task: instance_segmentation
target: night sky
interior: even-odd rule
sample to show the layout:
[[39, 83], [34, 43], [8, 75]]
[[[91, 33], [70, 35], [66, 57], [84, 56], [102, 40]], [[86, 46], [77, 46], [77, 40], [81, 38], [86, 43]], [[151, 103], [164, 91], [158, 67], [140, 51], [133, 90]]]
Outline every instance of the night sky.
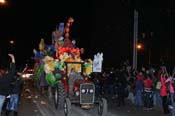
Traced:
[[[75, 39], [77, 42], [77, 47], [86, 49], [83, 57], [93, 59], [93, 55], [98, 52], [104, 52], [104, 64], [107, 66], [112, 66], [117, 65], [127, 59], [132, 63], [133, 37], [133, 12], [136, 8], [139, 12], [139, 42], [143, 43], [144, 49], [138, 52], [139, 62], [144, 64], [148, 63], [148, 54], [151, 53], [151, 63], [159, 63], [161, 58], [166, 62], [173, 64], [175, 57], [175, 49], [174, 45], [175, 33], [175, 9], [173, 0], [103, 0], [53, 0], [49, 1], [45, 0], [32, 0], [28, 1], [24, 0], [7, 0], [8, 5], [4, 6], [0, 6], [0, 58], [2, 63], [7, 60], [7, 53], [12, 51], [17, 56], [17, 63], [20, 64], [27, 61], [31, 57], [33, 57], [32, 51], [33, 47], [38, 49], [38, 45], [41, 38], [45, 38], [46, 44], [51, 44], [51, 33], [60, 22], [66, 23], [69, 17], [73, 17], [75, 21], [71, 27], [70, 34], [70, 39]], [[11, 47], [8, 42], [12, 39], [15, 40], [15, 44]], [[143, 61], [139, 60], [143, 58]]]

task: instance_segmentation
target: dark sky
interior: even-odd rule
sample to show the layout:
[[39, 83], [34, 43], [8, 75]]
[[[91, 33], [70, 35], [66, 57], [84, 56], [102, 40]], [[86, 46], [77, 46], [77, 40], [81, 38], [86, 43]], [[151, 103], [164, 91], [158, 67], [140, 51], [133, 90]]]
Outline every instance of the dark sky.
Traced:
[[[161, 56], [162, 57], [170, 60], [174, 58], [174, 55], [169, 54], [175, 54], [174, 43], [175, 11], [174, 4], [173, 0], [104, 0], [53, 0], [49, 1], [45, 0], [32, 0], [28, 1], [24, 0], [8, 0], [8, 6], [0, 6], [0, 53], [3, 54], [9, 51], [15, 52], [18, 62], [22, 62], [33, 56], [32, 51], [33, 48], [38, 48], [38, 44], [41, 38], [45, 38], [46, 44], [51, 44], [51, 32], [54, 30], [55, 26], [62, 22], [66, 23], [67, 19], [70, 17], [74, 17], [75, 21], [71, 28], [71, 38], [76, 39], [78, 47], [82, 47], [85, 48], [85, 57], [93, 58], [93, 55], [98, 52], [104, 52], [104, 60], [105, 64], [112, 65], [117, 64], [127, 59], [132, 60], [133, 34], [133, 10], [134, 8], [138, 9], [139, 13], [139, 42], [144, 43], [144, 49], [139, 57], [144, 57], [145, 62], [147, 62], [149, 48], [151, 48], [151, 59], [153, 63], [159, 61]], [[8, 40], [14, 39], [16, 43], [13, 47], [8, 45]], [[3, 55], [0, 55], [2, 59], [7, 57]]]

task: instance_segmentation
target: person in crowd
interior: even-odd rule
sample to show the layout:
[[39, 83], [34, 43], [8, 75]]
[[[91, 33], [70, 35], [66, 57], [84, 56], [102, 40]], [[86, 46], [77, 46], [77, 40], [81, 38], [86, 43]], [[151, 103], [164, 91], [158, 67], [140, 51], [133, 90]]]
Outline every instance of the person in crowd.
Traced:
[[101, 79], [100, 77], [101, 85], [101, 94], [102, 96], [106, 94], [106, 92], [105, 94], [106, 90], [105, 86], [106, 88], [107, 79], [107, 75], [106, 71], [102, 71], [104, 72], [101, 72]]
[[12, 82], [11, 87], [12, 85], [12, 90], [10, 95], [10, 99], [8, 103], [7, 102], [7, 106], [6, 109], [7, 107], [6, 115], [8, 116], [11, 111], [13, 112], [13, 116], [18, 116], [18, 111], [20, 96], [20, 94], [22, 90], [24, 83], [24, 81], [22, 77], [22, 73], [21, 72], [17, 72], [16, 75], [15, 81]]
[[115, 73], [113, 68], [109, 73], [108, 71], [108, 73], [105, 85], [105, 94], [109, 95], [111, 97], [115, 96], [114, 95], [114, 83]]
[[135, 84], [136, 86], [135, 82], [136, 83], [134, 78], [135, 77], [131, 76], [128, 81], [128, 86], [127, 87], [129, 92], [129, 96], [128, 94], [127, 100], [128, 100], [132, 103], [130, 104], [135, 104], [135, 95], [134, 97], [135, 91]]
[[100, 74], [99, 74], [96, 72], [94, 72], [92, 76], [94, 84], [95, 84], [95, 93], [97, 97], [100, 95], [101, 95], [101, 85], [100, 78]]
[[174, 84], [173, 77], [172, 76], [168, 76], [170, 77], [165, 81], [167, 84], [168, 89], [170, 97], [171, 104], [172, 108], [172, 116], [175, 116], [175, 109], [174, 96], [175, 98], [174, 93], [175, 93], [174, 88]]
[[117, 90], [118, 94], [118, 105], [120, 108], [121, 103], [123, 103], [121, 104], [125, 106], [125, 88], [120, 81], [118, 84], [118, 92]]
[[165, 84], [166, 80], [166, 74], [163, 70], [160, 78], [161, 82], [160, 96], [161, 94], [162, 99], [162, 103], [164, 114], [169, 114], [170, 112], [168, 108], [167, 99], [168, 94], [167, 91], [166, 82]]
[[131, 101], [132, 104], [135, 104], [135, 96], [136, 90], [135, 92], [136, 86], [136, 81], [135, 80], [138, 74], [138, 71], [136, 69], [132, 69], [130, 77], [128, 79], [128, 86], [129, 94], [127, 98], [127, 99]]
[[162, 99], [160, 95], [161, 84], [160, 80], [161, 79], [156, 76], [154, 79], [154, 83], [153, 81], [154, 85], [153, 83], [154, 98], [154, 106], [156, 106], [160, 108], [162, 107]]
[[147, 76], [145, 77], [144, 84], [144, 94], [143, 92], [144, 100], [144, 104], [145, 110], [152, 110], [153, 105], [152, 104], [152, 80], [149, 74], [147, 72]]
[[137, 77], [136, 84], [136, 89], [135, 102], [136, 107], [137, 106], [141, 106], [142, 104], [142, 99], [143, 85], [143, 76], [141, 71]]
[[118, 106], [120, 106], [122, 102], [123, 105], [125, 105], [125, 99], [127, 96], [126, 97], [127, 92], [126, 94], [127, 90], [126, 92], [127, 81], [125, 75], [124, 69], [123, 66], [120, 70], [119, 74], [118, 85], [117, 91], [118, 93]]
[[1, 116], [2, 110], [2, 108], [7, 96], [10, 94], [11, 89], [11, 85], [10, 85], [11, 83], [14, 79], [15, 72], [16, 68], [15, 63], [15, 58], [13, 54], [8, 54], [9, 57], [10, 55], [11, 60], [11, 64], [10, 69], [9, 71], [4, 69], [1, 70], [0, 81], [0, 116]]

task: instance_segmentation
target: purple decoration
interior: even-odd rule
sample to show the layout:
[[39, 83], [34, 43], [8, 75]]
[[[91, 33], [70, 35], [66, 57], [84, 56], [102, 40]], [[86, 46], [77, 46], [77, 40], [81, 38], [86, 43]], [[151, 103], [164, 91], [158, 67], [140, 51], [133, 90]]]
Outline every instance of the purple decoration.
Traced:
[[43, 71], [41, 75], [40, 82], [40, 87], [43, 87], [48, 86], [48, 85], [45, 78], [46, 74], [44, 71]]
[[58, 31], [59, 30], [61, 34], [62, 36], [64, 32], [64, 23], [59, 23]]

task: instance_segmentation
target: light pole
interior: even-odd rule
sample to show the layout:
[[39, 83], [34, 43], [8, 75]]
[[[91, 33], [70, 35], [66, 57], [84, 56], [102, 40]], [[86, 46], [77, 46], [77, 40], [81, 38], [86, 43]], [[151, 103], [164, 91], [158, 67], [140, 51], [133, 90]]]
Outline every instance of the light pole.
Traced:
[[134, 10], [134, 35], [133, 48], [133, 69], [137, 69], [137, 48], [138, 34], [138, 11], [136, 10]]

